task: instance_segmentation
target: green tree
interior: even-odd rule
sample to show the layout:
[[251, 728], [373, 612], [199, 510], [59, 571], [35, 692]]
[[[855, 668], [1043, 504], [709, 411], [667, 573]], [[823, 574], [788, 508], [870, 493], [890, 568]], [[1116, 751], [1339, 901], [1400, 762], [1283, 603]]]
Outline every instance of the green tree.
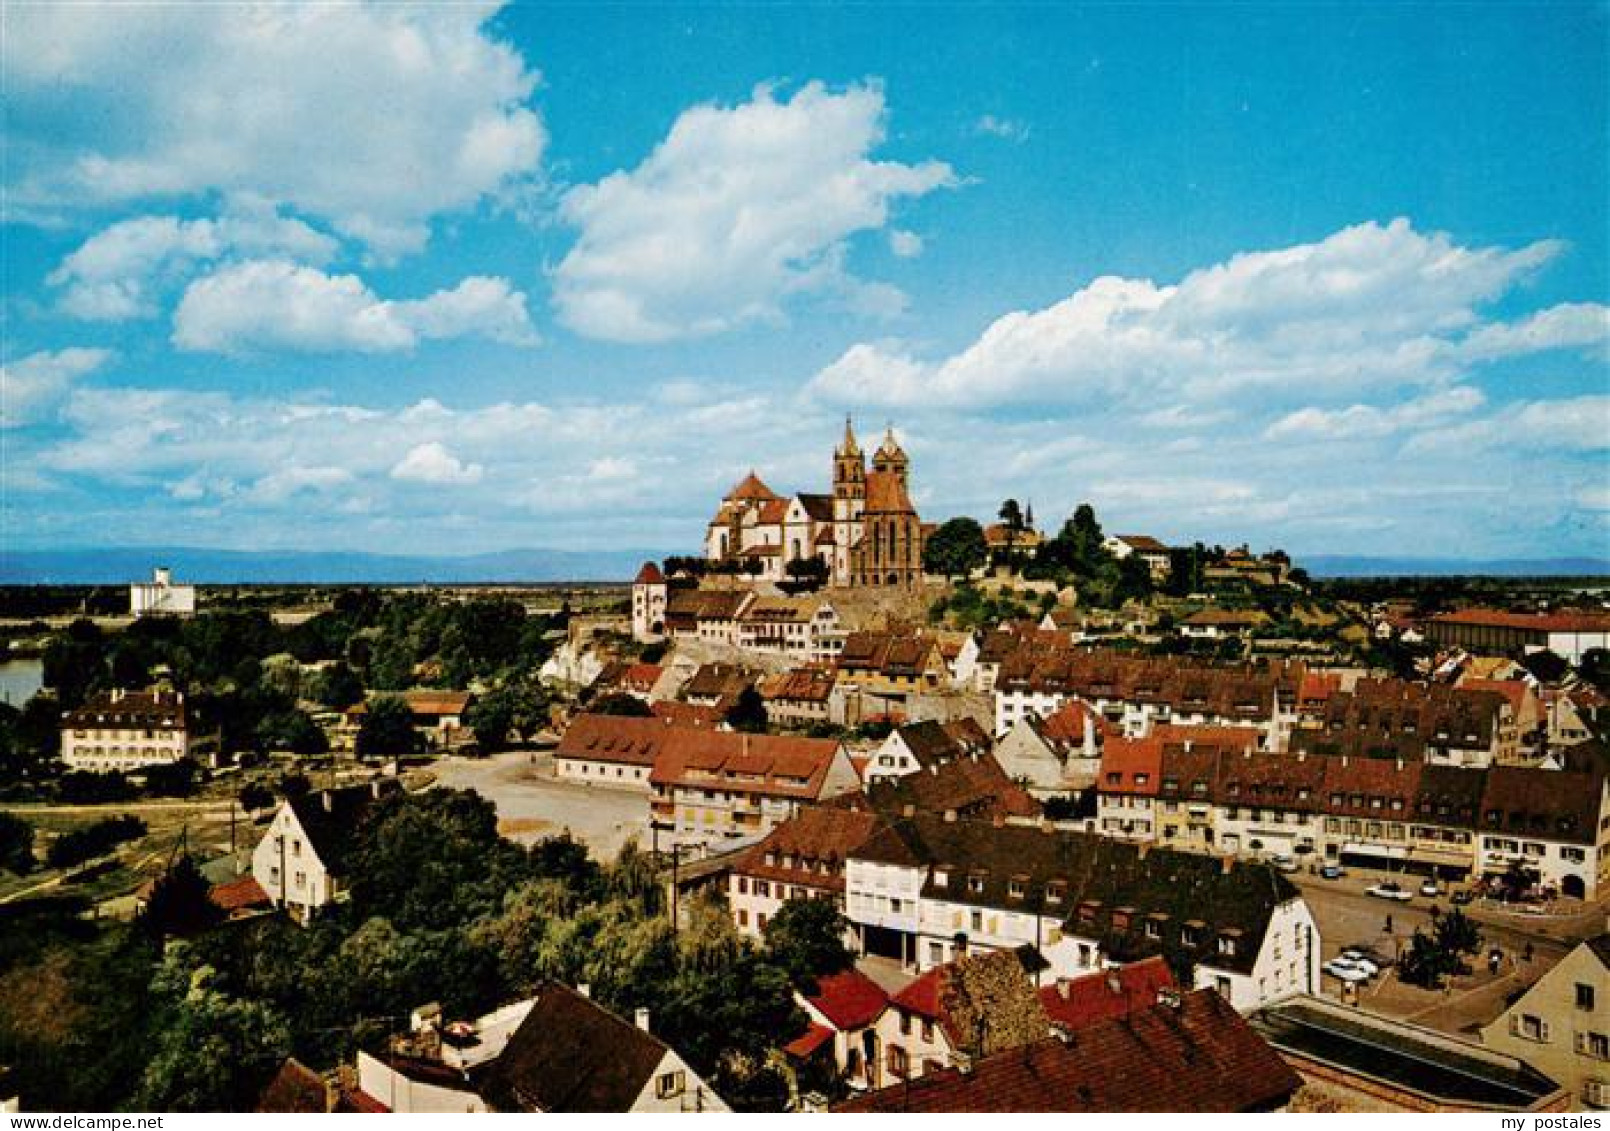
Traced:
[[785, 566], [785, 573], [792, 584], [791, 588], [796, 591], [813, 591], [820, 588], [828, 579], [829, 570], [826, 562], [818, 556], [791, 559]]
[[396, 757], [415, 753], [421, 744], [413, 726], [412, 715], [406, 701], [399, 696], [381, 695], [369, 701], [355, 741], [355, 752], [359, 758], [377, 758]]
[[924, 568], [927, 572], [953, 578], [964, 578], [986, 563], [988, 556], [988, 547], [984, 531], [978, 522], [972, 518], [960, 517], [946, 521], [924, 543]]
[[494, 753], [507, 747], [510, 733], [514, 726], [515, 706], [511, 696], [499, 691], [490, 693], [475, 700], [466, 713], [465, 721], [474, 732], [477, 743], [483, 753]]
[[1483, 939], [1479, 926], [1459, 908], [1455, 907], [1448, 913], [1437, 918], [1434, 928], [1435, 941], [1442, 950], [1452, 955], [1474, 955], [1480, 950]]
[[0, 869], [20, 876], [33, 870], [37, 863], [33, 853], [34, 830], [30, 824], [20, 818], [8, 813], [0, 813]]
[[141, 926], [154, 937], [192, 935], [211, 926], [223, 918], [223, 911], [209, 899], [210, 885], [202, 875], [194, 859], [187, 853], [179, 856], [175, 862], [156, 879], [141, 919]]
[[783, 970], [798, 984], [818, 976], [839, 972], [851, 964], [853, 956], [844, 943], [845, 919], [831, 900], [818, 898], [804, 899], [786, 900], [763, 928], [766, 958]]
[[750, 733], [765, 733], [768, 725], [769, 718], [763, 697], [757, 689], [750, 687], [740, 692], [733, 706], [725, 715], [725, 722], [735, 730]]
[[262, 783], [253, 781], [243, 786], [239, 792], [238, 799], [242, 808], [249, 812], [268, 808], [274, 805], [274, 793]]
[[315, 757], [328, 751], [328, 738], [307, 712], [293, 708], [266, 714], [257, 725], [255, 735], [259, 749], [266, 751], [287, 751], [301, 757]]
[[363, 700], [364, 688], [361, 680], [351, 667], [339, 661], [323, 669], [318, 676], [315, 686], [315, 697], [320, 704], [333, 710], [343, 710]]
[[292, 1033], [285, 1017], [267, 1004], [232, 997], [215, 986], [216, 972], [209, 967], [187, 968], [187, 952], [177, 947], [166, 959], [153, 986], [160, 1005], [154, 1046], [134, 1097], [134, 1107], [146, 1111], [210, 1112], [250, 1110], [259, 1092], [290, 1051]]
[[612, 692], [599, 698], [589, 705], [588, 709], [591, 713], [609, 715], [636, 717], [651, 717], [653, 712], [649, 705], [634, 696], [619, 692]]

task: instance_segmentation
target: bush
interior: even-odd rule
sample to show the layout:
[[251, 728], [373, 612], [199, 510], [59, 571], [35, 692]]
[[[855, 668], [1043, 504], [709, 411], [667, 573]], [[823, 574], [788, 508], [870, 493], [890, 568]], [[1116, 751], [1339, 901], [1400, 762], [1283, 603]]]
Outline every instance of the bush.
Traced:
[[58, 797], [61, 802], [71, 804], [90, 804], [128, 800], [135, 796], [135, 790], [126, 777], [119, 772], [99, 773], [84, 771], [72, 771], [63, 775], [58, 782]]
[[146, 823], [131, 814], [100, 820], [92, 825], [64, 834], [51, 843], [46, 856], [47, 865], [54, 868], [69, 868], [109, 852], [118, 845], [145, 835]]
[[149, 766], [144, 772], [146, 793], [154, 797], [188, 797], [195, 792], [201, 767], [193, 760], [186, 758], [170, 763]]

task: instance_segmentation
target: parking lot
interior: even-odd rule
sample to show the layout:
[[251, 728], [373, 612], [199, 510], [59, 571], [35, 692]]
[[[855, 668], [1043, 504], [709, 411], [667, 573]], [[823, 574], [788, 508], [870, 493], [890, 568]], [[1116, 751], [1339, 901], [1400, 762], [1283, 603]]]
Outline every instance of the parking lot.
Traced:
[[444, 757], [429, 768], [441, 786], [474, 790], [493, 802], [497, 809], [501, 833], [523, 843], [566, 832], [589, 846], [595, 859], [611, 860], [625, 842], [635, 836], [644, 847], [649, 847], [648, 796], [643, 792], [589, 787], [556, 780], [551, 754], [519, 751], [483, 758]]
[[[1580, 914], [1564, 918], [1529, 917], [1495, 910], [1488, 905], [1474, 904], [1463, 908], [1483, 931], [1482, 951], [1470, 959], [1472, 974], [1450, 979], [1445, 989], [1430, 991], [1403, 984], [1388, 972], [1359, 985], [1358, 1003], [1361, 1007], [1446, 1031], [1468, 1033], [1494, 1019], [1511, 1000], [1566, 954], [1580, 939], [1603, 929], [1603, 909], [1584, 905]], [[1448, 890], [1436, 898], [1419, 895], [1420, 877], [1350, 868], [1345, 876], [1330, 881], [1306, 872], [1292, 875], [1316, 919], [1322, 942], [1321, 961], [1328, 961], [1347, 948], [1364, 945], [1393, 958], [1408, 946], [1415, 929], [1430, 931], [1432, 905], [1445, 912], [1453, 908]], [[1370, 885], [1395, 880], [1412, 897], [1403, 903], [1365, 894]], [[1322, 974], [1321, 991], [1328, 996], [1342, 999], [1342, 982]], [[1490, 971], [1486, 955], [1495, 946], [1503, 953], [1497, 973]], [[1524, 956], [1528, 943], [1533, 948], [1530, 962]]]

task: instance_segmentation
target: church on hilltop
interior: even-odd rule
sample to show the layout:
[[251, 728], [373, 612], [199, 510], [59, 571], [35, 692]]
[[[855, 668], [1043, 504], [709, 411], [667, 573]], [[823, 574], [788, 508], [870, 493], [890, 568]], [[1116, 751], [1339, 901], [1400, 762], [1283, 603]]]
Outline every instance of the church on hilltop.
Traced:
[[801, 493], [788, 497], [775, 494], [752, 470], [721, 502], [706, 531], [705, 556], [711, 562], [744, 564], [749, 575], [775, 581], [786, 580], [789, 561], [817, 558], [826, 565], [829, 585], [850, 587], [911, 586], [921, 583], [924, 531], [909, 494], [909, 460], [890, 428], [871, 460], [870, 469], [847, 418], [843, 440], [833, 454], [832, 494]]

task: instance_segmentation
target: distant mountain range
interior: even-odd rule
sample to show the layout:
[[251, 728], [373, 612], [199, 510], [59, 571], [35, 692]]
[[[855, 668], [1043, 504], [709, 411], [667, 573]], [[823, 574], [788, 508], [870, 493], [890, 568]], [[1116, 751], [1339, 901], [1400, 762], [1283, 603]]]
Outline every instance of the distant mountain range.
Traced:
[[[0, 584], [119, 584], [148, 578], [154, 565], [171, 566], [177, 581], [205, 584], [285, 584], [534, 583], [572, 581], [625, 582], [632, 578], [643, 561], [663, 557], [662, 550], [574, 551], [534, 548], [460, 556], [400, 555], [329, 551], [238, 551], [183, 547], [122, 547], [16, 551], [0, 548]], [[1491, 576], [1610, 576], [1610, 559], [1593, 557], [1530, 559], [1474, 559], [1311, 555], [1295, 562], [1317, 577], [1486, 575]]]
[[1446, 576], [1455, 575], [1516, 577], [1531, 576], [1610, 576], [1610, 558], [1580, 557], [1530, 559], [1479, 559], [1351, 556], [1343, 555], [1313, 555], [1295, 558], [1295, 564], [1307, 569], [1313, 577], [1421, 576]]
[[521, 549], [462, 556], [397, 555], [331, 551], [241, 551], [165, 546], [16, 551], [0, 548], [0, 584], [106, 584], [148, 579], [154, 566], [170, 566], [176, 582], [206, 584], [289, 584], [530, 583], [571, 581], [628, 582], [645, 560], [660, 560], [661, 552], [640, 550], [596, 551]]

